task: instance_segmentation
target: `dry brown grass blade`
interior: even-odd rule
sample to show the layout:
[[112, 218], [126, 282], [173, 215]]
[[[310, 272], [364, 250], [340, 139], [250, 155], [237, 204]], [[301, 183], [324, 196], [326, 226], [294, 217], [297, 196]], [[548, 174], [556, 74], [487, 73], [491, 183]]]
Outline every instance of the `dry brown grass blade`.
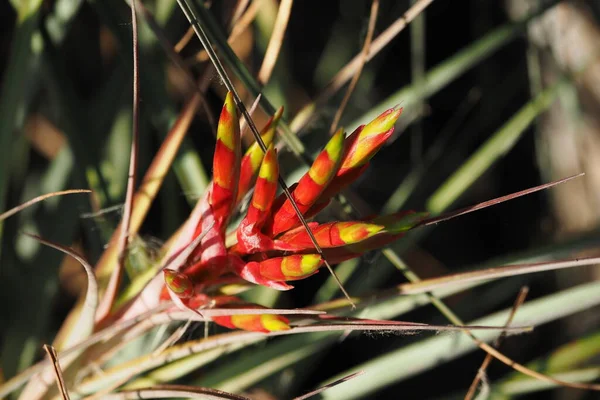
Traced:
[[43, 347], [47, 354], [53, 366], [55, 375], [56, 382], [63, 400], [70, 400], [68, 392], [66, 388], [60, 364], [58, 360], [56, 352], [53, 346], [45, 344]]
[[239, 19], [243, 14], [247, 7], [250, 2], [250, 0], [238, 0], [232, 15], [230, 27], [231, 28], [236, 24]]
[[98, 304], [98, 286], [93, 268], [84, 257], [71, 248], [52, 242], [34, 234], [24, 233], [26, 235], [36, 240], [45, 245], [60, 251], [76, 259], [82, 266], [86, 273], [88, 284], [83, 308], [83, 312], [80, 316], [75, 334], [78, 342], [85, 339], [93, 332], [94, 324], [94, 317]]
[[590, 384], [574, 382], [569, 382], [551, 377], [530, 369], [525, 366], [518, 363], [507, 357], [491, 346], [472, 335], [469, 331], [465, 331], [480, 348], [506, 365], [523, 374], [535, 379], [542, 381], [549, 382], [556, 385], [576, 389], [589, 390], [596, 391], [600, 391], [600, 384]]
[[294, 398], [294, 400], [304, 400], [316, 395], [330, 388], [338, 385], [355, 378], [366, 373], [362, 370], [348, 375], [328, 384], [321, 387], [304, 395]]
[[[177, 0], [182, 11], [185, 15], [191, 25], [192, 24], [197, 35], [203, 46], [207, 52], [216, 71], [226, 87], [232, 94], [238, 108], [243, 115], [252, 131], [256, 141], [264, 153], [267, 153], [267, 148], [254, 122], [250, 116], [237, 91], [219, 58], [217, 56], [203, 28], [194, 17], [193, 6], [189, 0]], [[315, 249], [322, 259], [324, 264], [340, 289], [344, 295], [355, 309], [350, 296], [326, 258], [306, 220], [303, 216], [286, 183], [283, 177], [279, 174], [278, 182], [286, 197], [289, 201], [307, 233]]]
[[517, 192], [480, 203], [457, 210], [446, 213], [436, 217], [425, 219], [416, 226], [426, 226], [436, 224], [445, 221], [476, 211], [502, 203], [520, 197], [553, 187], [571, 180], [585, 175], [585, 173], [581, 173], [576, 175], [575, 175], [537, 186]]
[[441, 287], [454, 284], [458, 285], [476, 281], [488, 280], [532, 273], [600, 264], [600, 257], [592, 257], [569, 260], [563, 260], [533, 263], [518, 264], [491, 268], [454, 274], [442, 277], [423, 280], [415, 283], [408, 283], [402, 284], [397, 287], [400, 294], [414, 294], [425, 293]]
[[214, 389], [180, 385], [158, 385], [153, 387], [122, 391], [118, 393], [105, 395], [102, 399], [113, 400], [148, 399], [151, 398], [196, 398], [210, 400], [250, 400], [250, 398], [243, 396], [225, 392]]
[[330, 127], [330, 136], [336, 131], [344, 111], [355, 88], [364, 67], [367, 61], [376, 24], [379, 7], [379, 0], [372, 0], [368, 26], [367, 33], [360, 56], [360, 62], [353, 75], [349, 85]]
[[86, 189], [71, 189], [73, 190], [68, 190], [53, 192], [38, 196], [19, 205], [11, 209], [6, 211], [0, 215], [0, 222], [16, 214], [26, 208], [32, 205], [47, 199], [53, 197], [71, 194], [84, 193], [90, 193], [93, 191]]
[[279, 7], [272, 34], [267, 47], [263, 61], [257, 77], [258, 82], [262, 85], [266, 85], [271, 76], [279, 55], [283, 43], [283, 39], [286, 31], [290, 16], [293, 3], [293, 0], [282, 0]]
[[[316, 109], [315, 105], [319, 105], [324, 103], [344, 85], [347, 81], [351, 79], [361, 64], [361, 54], [356, 56], [333, 77], [322, 92], [315, 101], [307, 105], [300, 110], [290, 125], [293, 132], [297, 132], [305, 126]], [[428, 6], [434, 1], [432, 0], [419, 0], [414, 4], [399, 18], [376, 38], [371, 44], [367, 59], [367, 63], [384, 48], [395, 37], [415, 18]]]
[[99, 305], [98, 310], [98, 314], [103, 316], [108, 314], [113, 305], [116, 298], [123, 272], [124, 266], [128, 251], [129, 240], [131, 236], [130, 231], [134, 191], [135, 191], [139, 140], [139, 92], [140, 88], [139, 79], [139, 52], [137, 18], [137, 1], [133, 0], [131, 4], [132, 37], [133, 61], [133, 75], [132, 120], [132, 135], [126, 193], [122, 219], [120, 225], [117, 249], [118, 254], [117, 263], [111, 274], [109, 282]]
[[[465, 397], [465, 400], [471, 400], [475, 394], [477, 387], [484, 376], [485, 376], [487, 368], [493, 359], [493, 357], [489, 354], [487, 354], [472, 383]], [[511, 324], [520, 306], [524, 303], [526, 298], [529, 291], [529, 287], [522, 287], [513, 305], [513, 307], [505, 325], [507, 328]], [[504, 331], [496, 340], [493, 347], [499, 347], [499, 346], [506, 335]]]
[[[255, 0], [250, 5], [241, 17], [240, 17], [233, 23], [231, 32], [226, 42], [231, 45], [242, 35], [254, 20], [260, 8], [260, 4], [265, 0]], [[193, 56], [193, 61], [200, 62], [205, 62], [209, 60], [209, 57], [205, 50], [201, 50]], [[192, 25], [189, 29], [194, 33]]]
[[190, 27], [186, 32], [174, 46], [174, 51], [178, 53], [180, 53], [190, 41], [194, 36], [194, 32], [192, 27]]

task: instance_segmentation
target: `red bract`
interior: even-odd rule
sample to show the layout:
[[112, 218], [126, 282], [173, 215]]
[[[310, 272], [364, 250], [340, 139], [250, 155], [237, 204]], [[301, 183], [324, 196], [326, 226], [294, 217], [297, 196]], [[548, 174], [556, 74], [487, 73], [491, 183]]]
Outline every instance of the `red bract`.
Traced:
[[[324, 260], [315, 248], [308, 233], [301, 223], [291, 201], [282, 194], [276, 198], [279, 170], [273, 137], [283, 109], [278, 111], [263, 129], [261, 135], [268, 148], [265, 155], [257, 143], [251, 146], [242, 159], [240, 149], [239, 122], [232, 95], [228, 93], [219, 121], [217, 141], [213, 163], [214, 179], [207, 192], [197, 205], [188, 223], [195, 223], [195, 229], [186, 224], [175, 248], [181, 249], [200, 235], [204, 235], [199, 246], [177, 272], [165, 272], [165, 281], [172, 298], [174, 293], [185, 308], [205, 306], [210, 303], [220, 307], [243, 308], [260, 308], [260, 306], [243, 303], [237, 298], [218, 296], [210, 297], [201, 291], [207, 288], [218, 288], [220, 282], [235, 275], [247, 281], [279, 290], [287, 290], [293, 288], [287, 282], [303, 279], [313, 275], [324, 264]], [[360, 127], [346, 139], [342, 129], [335, 133], [304, 176], [291, 189], [291, 196], [300, 212], [308, 219], [325, 207], [332, 196], [357, 179], [366, 169], [369, 161], [391, 135], [401, 111], [399, 107], [386, 111], [367, 125]], [[363, 221], [338, 221], [322, 224], [308, 223], [328, 262], [333, 263], [360, 256], [366, 251], [380, 247], [396, 239], [418, 224], [424, 215], [411, 212], [405, 212]], [[282, 316], [271, 314], [246, 314], [212, 318], [215, 322], [226, 327], [265, 332], [289, 329], [289, 321]], [[225, 229], [235, 207], [250, 189], [254, 184], [254, 192], [245, 214], [235, 232], [236, 242], [226, 245]], [[192, 296], [194, 286], [197, 294]]]

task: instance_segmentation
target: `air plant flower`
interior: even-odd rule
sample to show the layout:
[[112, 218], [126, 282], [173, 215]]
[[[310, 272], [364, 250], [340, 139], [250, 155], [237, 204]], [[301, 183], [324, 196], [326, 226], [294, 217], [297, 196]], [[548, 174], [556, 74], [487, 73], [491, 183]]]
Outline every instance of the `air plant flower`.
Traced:
[[[297, 214], [297, 210], [307, 219], [312, 218], [327, 205], [334, 196], [361, 176], [369, 165], [369, 161], [393, 133], [394, 125], [401, 113], [401, 108], [389, 109], [366, 125], [359, 127], [347, 137], [341, 128], [334, 134], [307, 171], [290, 189], [292, 202], [284, 193], [278, 194], [279, 167], [273, 141], [276, 128], [282, 114], [282, 108], [271, 118], [260, 134], [267, 148], [266, 152], [255, 142], [242, 157], [238, 115], [231, 92], [226, 97], [219, 121], [216, 145], [213, 162], [213, 181], [197, 206], [194, 218], [187, 221], [195, 225], [179, 236], [178, 242], [181, 247], [201, 238], [199, 245], [176, 270], [165, 270], [162, 299], [170, 297], [183, 307], [196, 309], [212, 300], [215, 304], [240, 308], [260, 308], [260, 306], [248, 304], [236, 297], [219, 295], [215, 288], [232, 277], [278, 290], [288, 290], [293, 288], [290, 282], [307, 278], [318, 272], [325, 262], [334, 263], [361, 256], [367, 251], [378, 248], [397, 239], [420, 222], [424, 215], [410, 211], [358, 221], [338, 221], [323, 223], [309, 222], [308, 226], [321, 251], [317, 250], [309, 233]], [[214, 322], [225, 327], [265, 332], [289, 329], [287, 317], [271, 314], [254, 314], [212, 318]], [[233, 213], [253, 185], [254, 191], [246, 211], [235, 231], [235, 239], [232, 244], [226, 244], [228, 223]], [[217, 293], [211, 297], [204, 293]]]

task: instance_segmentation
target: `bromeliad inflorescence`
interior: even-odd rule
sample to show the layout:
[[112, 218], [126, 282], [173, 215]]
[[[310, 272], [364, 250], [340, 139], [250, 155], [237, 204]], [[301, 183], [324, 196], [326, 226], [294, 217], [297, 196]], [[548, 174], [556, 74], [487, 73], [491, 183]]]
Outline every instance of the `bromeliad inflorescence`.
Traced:
[[[283, 193], [277, 197], [279, 167], [273, 141], [276, 128], [282, 113], [280, 108], [261, 131], [261, 137], [268, 147], [265, 154], [256, 142], [242, 155], [238, 116], [232, 95], [228, 93], [219, 120], [216, 146], [213, 163], [213, 181], [186, 223], [172, 253], [174, 255], [199, 238], [200, 243], [181, 264], [164, 271], [164, 287], [161, 299], [172, 298], [181, 306], [195, 310], [210, 303], [223, 307], [242, 308], [257, 308], [261, 306], [244, 303], [241, 299], [220, 293], [215, 289], [224, 283], [241, 278], [246, 281], [279, 290], [293, 289], [289, 282], [306, 278], [316, 273], [326, 260], [332, 264], [360, 256], [365, 252], [382, 246], [398, 238], [421, 221], [424, 214], [408, 212], [358, 221], [339, 221], [321, 224], [314, 222], [308, 224], [323, 253], [317, 252], [309, 234], [301, 222], [291, 202]], [[402, 108], [394, 108], [386, 111], [366, 125], [360, 127], [347, 137], [341, 129], [334, 134], [303, 177], [290, 188], [292, 198], [305, 219], [312, 218], [324, 208], [336, 194], [360, 177], [369, 165], [369, 161], [391, 135]], [[268, 314], [257, 314], [212, 318], [217, 323], [227, 327], [266, 332], [289, 329], [288, 320], [283, 316]], [[233, 244], [226, 243], [226, 231], [231, 215], [254, 184], [254, 192], [246, 212], [236, 229]]]

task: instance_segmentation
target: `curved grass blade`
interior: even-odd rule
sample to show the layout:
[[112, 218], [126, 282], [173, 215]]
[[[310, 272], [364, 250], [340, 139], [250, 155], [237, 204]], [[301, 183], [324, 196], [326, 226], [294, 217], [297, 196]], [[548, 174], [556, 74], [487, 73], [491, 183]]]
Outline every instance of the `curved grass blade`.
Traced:
[[0, 222], [16, 214], [24, 209], [37, 203], [45, 200], [52, 197], [66, 195], [70, 194], [87, 193], [92, 193], [92, 191], [87, 189], [73, 189], [67, 190], [59, 191], [38, 196], [19, 205], [1, 214], [0, 215]]
[[414, 294], [430, 292], [432, 290], [449, 285], [460, 285], [478, 281], [487, 281], [504, 277], [509, 277], [532, 273], [592, 265], [600, 264], [600, 257], [595, 257], [591, 258], [580, 258], [572, 260], [563, 260], [503, 266], [499, 267], [454, 274], [448, 276], [423, 280], [418, 282], [402, 284], [397, 287], [401, 294]]
[[[43, 244], [60, 251], [76, 259], [82, 266], [85, 270], [87, 278], [88, 285], [82, 311], [66, 343], [78, 343], [83, 341], [93, 333], [95, 315], [98, 304], [98, 285], [92, 267], [85, 258], [70, 248], [61, 245], [42, 238], [36, 235], [26, 233], [26, 235], [37, 240]], [[51, 381], [52, 377], [47, 375], [52, 374], [52, 370], [46, 370], [40, 374], [39, 381], [36, 379], [35, 385], [28, 385], [22, 393], [22, 398], [35, 399], [42, 395], [48, 387], [46, 382]], [[63, 368], [69, 365], [81, 352], [74, 352], [69, 357], [62, 360], [62, 364]]]

